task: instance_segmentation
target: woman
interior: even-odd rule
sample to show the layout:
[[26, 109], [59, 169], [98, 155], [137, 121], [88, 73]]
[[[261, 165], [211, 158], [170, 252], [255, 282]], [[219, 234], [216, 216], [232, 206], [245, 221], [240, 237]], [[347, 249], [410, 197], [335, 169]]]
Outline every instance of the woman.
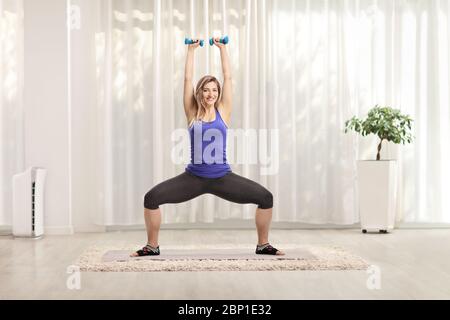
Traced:
[[258, 243], [256, 247], [256, 254], [285, 255], [282, 251], [278, 250], [270, 245], [268, 239], [268, 232], [272, 216], [273, 198], [271, 193], [264, 187], [253, 181], [233, 173], [226, 159], [226, 134], [231, 115], [232, 105], [232, 83], [228, 55], [225, 45], [219, 42], [219, 38], [215, 38], [214, 43], [220, 50], [224, 80], [223, 91], [217, 79], [211, 76], [206, 76], [199, 80], [194, 94], [192, 83], [193, 71], [194, 50], [199, 47], [199, 39], [188, 46], [187, 58], [185, 68], [184, 93], [184, 109], [188, 124], [191, 142], [191, 162], [187, 167], [184, 173], [163, 182], [153, 187], [144, 197], [144, 216], [146, 225], [148, 241], [145, 247], [130, 256], [160, 255], [158, 240], [161, 221], [161, 212], [159, 205], [167, 203], [179, 203], [187, 201], [206, 193], [213, 194], [223, 199], [237, 203], [253, 203], [258, 205], [255, 219], [258, 237]]

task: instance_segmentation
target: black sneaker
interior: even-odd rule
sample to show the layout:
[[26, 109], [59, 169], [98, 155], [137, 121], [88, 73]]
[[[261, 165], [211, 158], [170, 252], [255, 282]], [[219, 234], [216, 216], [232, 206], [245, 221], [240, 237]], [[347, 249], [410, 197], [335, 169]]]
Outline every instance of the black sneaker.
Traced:
[[140, 250], [136, 251], [136, 252], [138, 255], [139, 256], [159, 255], [160, 255], [160, 251], [159, 246], [155, 248], [149, 245], [147, 245]]
[[261, 245], [257, 245], [255, 253], [257, 254], [261, 254], [276, 255], [279, 250], [275, 248], [268, 243]]

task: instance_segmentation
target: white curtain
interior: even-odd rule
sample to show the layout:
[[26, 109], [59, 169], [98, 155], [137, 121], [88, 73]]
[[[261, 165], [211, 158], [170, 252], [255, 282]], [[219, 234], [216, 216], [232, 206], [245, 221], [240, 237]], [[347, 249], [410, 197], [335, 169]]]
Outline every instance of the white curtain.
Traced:
[[[233, 171], [263, 184], [274, 194], [274, 221], [313, 223], [352, 224], [358, 222], [358, 197], [356, 187], [356, 159], [375, 159], [377, 138], [343, 133], [344, 121], [354, 116], [365, 117], [368, 110], [377, 104], [392, 106], [413, 117], [415, 141], [409, 145], [384, 144], [381, 157], [398, 159], [399, 195], [398, 219], [414, 222], [450, 222], [450, 199], [444, 195], [450, 182], [449, 108], [449, 31], [450, 4], [444, 0], [276, 0], [179, 1], [175, 0], [98, 0], [91, 3], [97, 13], [92, 31], [95, 35], [96, 104], [85, 117], [95, 116], [98, 122], [90, 137], [97, 137], [96, 175], [86, 177], [86, 184], [95, 184], [97, 223], [105, 225], [130, 225], [143, 223], [143, 196], [153, 186], [184, 171], [185, 163], [175, 163], [172, 154], [178, 142], [172, 140], [173, 134], [187, 127], [182, 105], [183, 77], [186, 52], [184, 36], [204, 38], [207, 46], [196, 50], [194, 83], [206, 73], [222, 78], [219, 51], [208, 44], [209, 36], [227, 34], [231, 39], [227, 46], [232, 66], [234, 108], [230, 127], [258, 135], [256, 153], [277, 152], [267, 160], [258, 153], [256, 163], [239, 163], [238, 158], [251, 159], [255, 145], [245, 143], [234, 151], [235, 159], [230, 159]], [[228, 218], [253, 219], [256, 205], [237, 205], [207, 194], [192, 201], [177, 205], [169, 204], [162, 207], [164, 223], [209, 222]], [[264, 167], [270, 174], [262, 174]]]
[[23, 127], [23, 15], [23, 10], [22, 1], [18, 0], [0, 0], [0, 226], [4, 225], [8, 226], [12, 225], [12, 176], [17, 173], [22, 171], [24, 162]]

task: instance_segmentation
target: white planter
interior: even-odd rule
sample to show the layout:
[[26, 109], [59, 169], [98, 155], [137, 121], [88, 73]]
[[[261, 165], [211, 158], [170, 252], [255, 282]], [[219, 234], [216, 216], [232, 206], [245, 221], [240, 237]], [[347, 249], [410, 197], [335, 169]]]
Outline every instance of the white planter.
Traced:
[[396, 160], [361, 160], [357, 162], [358, 187], [359, 195], [359, 209], [361, 228], [364, 233], [368, 231], [386, 232], [394, 228], [395, 221], [396, 203], [397, 178], [396, 174], [397, 166]]

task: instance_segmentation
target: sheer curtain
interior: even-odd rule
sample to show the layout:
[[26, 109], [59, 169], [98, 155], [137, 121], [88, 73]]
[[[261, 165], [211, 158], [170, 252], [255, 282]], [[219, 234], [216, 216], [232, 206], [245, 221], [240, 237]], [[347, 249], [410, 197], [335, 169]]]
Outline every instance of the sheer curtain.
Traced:
[[23, 159], [24, 155], [23, 144], [23, 104], [22, 102], [23, 84], [23, 4], [21, 0], [0, 0], [0, 148], [0, 226], [5, 225], [9, 226], [12, 225], [12, 176], [17, 173], [23, 170]]
[[[409, 145], [384, 144], [382, 157], [398, 159], [399, 195], [398, 219], [403, 221], [450, 222], [450, 201], [445, 195], [450, 179], [449, 162], [449, 23], [450, 9], [448, 1], [393, 0], [276, 0], [177, 1], [99, 0], [91, 4], [98, 13], [95, 18], [95, 83], [96, 101], [90, 112], [98, 121], [91, 137], [97, 137], [96, 176], [85, 177], [95, 184], [97, 223], [104, 225], [130, 225], [143, 223], [143, 196], [155, 184], [183, 172], [187, 159], [177, 152], [188, 142], [182, 138], [186, 123], [182, 105], [183, 77], [186, 52], [184, 36], [204, 38], [206, 46], [196, 50], [194, 84], [204, 74], [212, 74], [222, 80], [219, 51], [207, 43], [211, 35], [230, 35], [228, 50], [232, 66], [234, 106], [231, 127], [239, 132], [235, 142], [230, 142], [234, 152], [230, 160], [233, 171], [259, 182], [273, 192], [275, 201], [273, 221], [313, 223], [352, 224], [358, 222], [358, 197], [356, 187], [356, 159], [375, 159], [377, 138], [343, 134], [344, 121], [355, 115], [362, 117], [376, 104], [393, 106], [413, 116], [415, 141]], [[236, 205], [208, 194], [186, 203], [163, 205], [163, 223], [212, 222], [218, 219], [254, 219], [254, 205]]]

